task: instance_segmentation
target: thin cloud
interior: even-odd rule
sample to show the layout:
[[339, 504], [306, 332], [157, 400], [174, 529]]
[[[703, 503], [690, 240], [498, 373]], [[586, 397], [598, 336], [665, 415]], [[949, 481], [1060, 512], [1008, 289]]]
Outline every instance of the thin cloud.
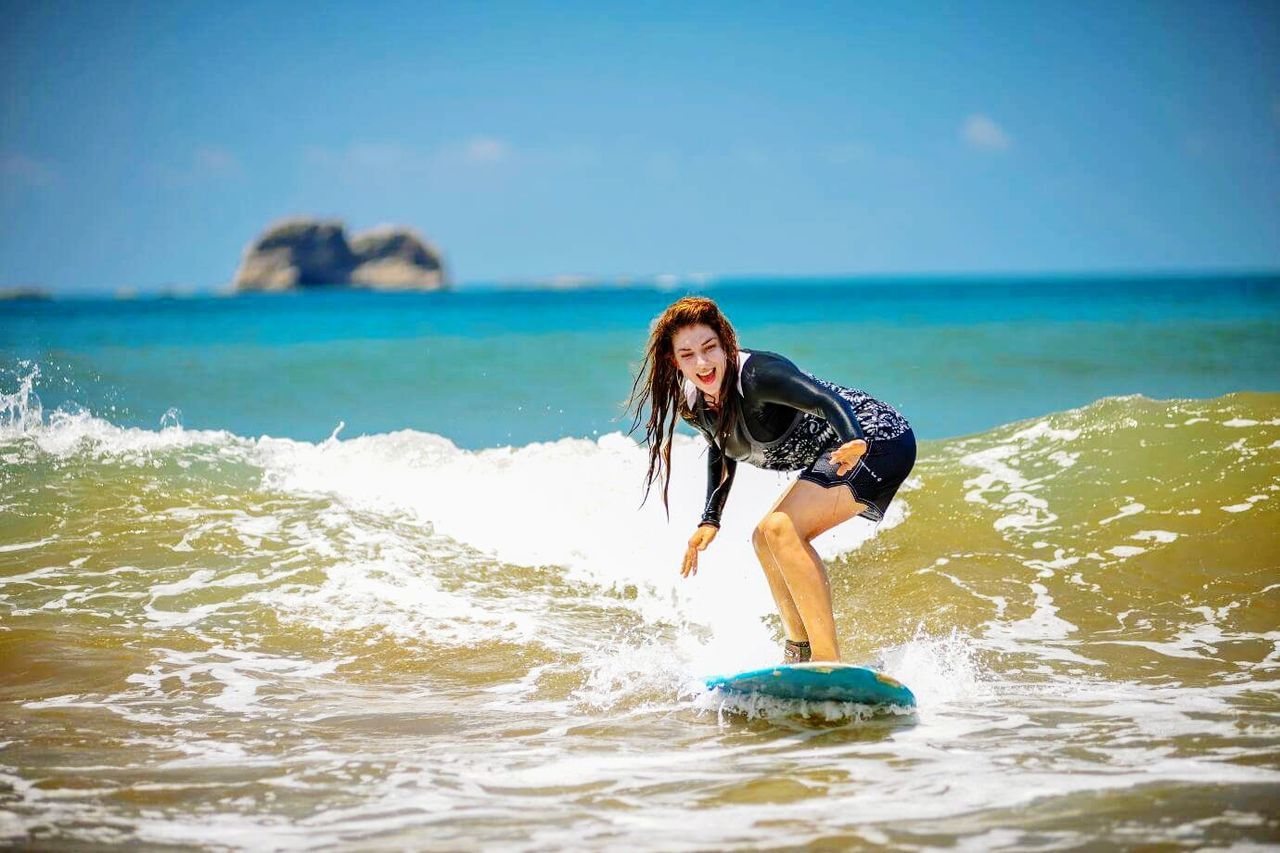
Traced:
[[380, 180], [391, 181], [429, 176], [460, 166], [480, 168], [491, 167], [514, 160], [515, 152], [505, 141], [492, 137], [476, 137], [463, 142], [434, 147], [414, 147], [395, 142], [358, 142], [339, 149], [311, 146], [303, 150], [302, 157], [304, 165], [328, 171], [350, 181]]
[[467, 162], [475, 164], [489, 164], [502, 162], [508, 159], [511, 152], [506, 143], [499, 139], [488, 137], [477, 137], [468, 142], [464, 150], [464, 157]]
[[0, 175], [4, 176], [6, 181], [33, 187], [44, 187], [58, 182], [59, 174], [52, 163], [30, 157], [20, 152], [12, 151], [0, 153]]
[[194, 156], [194, 173], [204, 176], [213, 177], [238, 177], [242, 175], [244, 170], [239, 161], [232, 152], [222, 148], [209, 146], [197, 149]]
[[988, 116], [981, 114], [972, 114], [966, 118], [960, 132], [962, 140], [975, 149], [989, 151], [1006, 151], [1012, 146], [1012, 139], [1009, 134]]
[[179, 166], [160, 164], [153, 167], [152, 172], [156, 180], [163, 185], [174, 188], [190, 186], [210, 181], [230, 180], [242, 178], [245, 170], [236, 156], [229, 150], [216, 146], [201, 146], [194, 151], [186, 164]]

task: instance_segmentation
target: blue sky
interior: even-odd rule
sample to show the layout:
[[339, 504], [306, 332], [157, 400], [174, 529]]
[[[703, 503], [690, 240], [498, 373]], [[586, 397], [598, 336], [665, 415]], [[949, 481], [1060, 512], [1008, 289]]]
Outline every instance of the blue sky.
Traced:
[[244, 247], [275, 218], [300, 214], [341, 218], [353, 231], [387, 222], [411, 224], [440, 246], [456, 279], [464, 283], [567, 275], [988, 273], [1280, 269], [1280, 4], [1272, 3], [565, 3], [273, 3], [3, 3], [0, 144], [0, 285], [35, 284], [59, 292], [218, 286], [231, 278]]

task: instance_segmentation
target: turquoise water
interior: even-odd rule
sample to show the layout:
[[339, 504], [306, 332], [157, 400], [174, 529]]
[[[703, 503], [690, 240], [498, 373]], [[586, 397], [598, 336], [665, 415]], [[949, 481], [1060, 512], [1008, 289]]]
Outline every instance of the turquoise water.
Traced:
[[[411, 428], [444, 436], [466, 449], [607, 434], [623, 427], [622, 406], [652, 318], [685, 290], [601, 288], [569, 291], [476, 289], [427, 294], [316, 293], [134, 301], [86, 300], [0, 304], [0, 364], [13, 369], [23, 360], [41, 366], [35, 390], [49, 411], [71, 401], [119, 425], [156, 428], [170, 408], [183, 426], [318, 441], [344, 422], [343, 437]], [[924, 439], [954, 436], [1088, 403], [1104, 396], [1138, 393], [1157, 398], [1214, 396], [1237, 390], [1280, 390], [1280, 277], [1153, 280], [954, 281], [950, 280], [787, 280], [714, 283], [698, 289], [721, 302], [746, 347], [781, 352], [818, 376], [863, 389], [900, 407]], [[12, 391], [17, 370], [0, 391]]]

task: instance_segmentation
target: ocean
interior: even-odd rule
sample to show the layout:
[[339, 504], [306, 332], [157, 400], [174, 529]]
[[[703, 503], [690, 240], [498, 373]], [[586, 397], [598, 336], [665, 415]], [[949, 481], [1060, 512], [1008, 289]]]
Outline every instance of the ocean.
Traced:
[[[338, 291], [279, 295], [0, 303], [0, 844], [41, 850], [114, 845], [171, 849], [634, 849], [1223, 847], [1280, 844], [1280, 277], [740, 280], [569, 289], [478, 287], [415, 295]], [[678, 571], [704, 497], [704, 442], [682, 425], [674, 449], [669, 520], [656, 494], [641, 505], [646, 456], [623, 409], [654, 316], [686, 291], [715, 297], [748, 348], [778, 352], [820, 377], [864, 390], [900, 409], [921, 439], [918, 465], [881, 525], [854, 519], [813, 542], [828, 565], [845, 659], [875, 665], [916, 691], [916, 712], [734, 699], [702, 689], [701, 678], [779, 659], [781, 630], [750, 542], [751, 529], [795, 475], [740, 467], [721, 531], [688, 581]]]

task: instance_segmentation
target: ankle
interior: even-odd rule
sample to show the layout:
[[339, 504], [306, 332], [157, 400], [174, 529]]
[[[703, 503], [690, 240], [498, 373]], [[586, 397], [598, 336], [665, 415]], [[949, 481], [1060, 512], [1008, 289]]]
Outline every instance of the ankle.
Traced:
[[808, 662], [811, 658], [812, 653], [810, 644], [808, 640], [798, 641], [787, 639], [784, 646], [784, 663], [787, 664]]

